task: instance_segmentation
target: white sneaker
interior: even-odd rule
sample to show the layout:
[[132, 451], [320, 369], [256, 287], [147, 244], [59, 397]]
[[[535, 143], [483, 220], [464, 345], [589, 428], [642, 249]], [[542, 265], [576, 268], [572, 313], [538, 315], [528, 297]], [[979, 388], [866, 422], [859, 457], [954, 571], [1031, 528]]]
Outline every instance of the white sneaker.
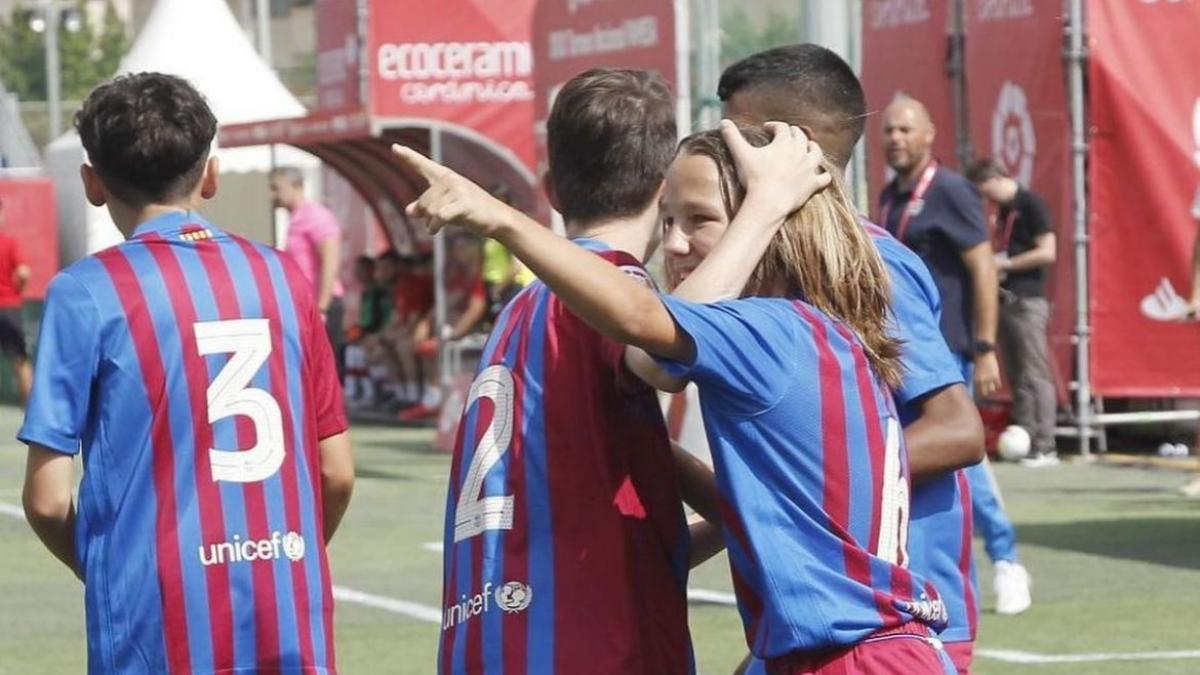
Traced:
[[1032, 602], [1030, 590], [1031, 579], [1027, 571], [1021, 564], [1008, 561], [997, 561], [994, 565], [995, 570], [994, 583], [994, 590], [996, 594], [996, 610], [999, 615], [1014, 615], [1022, 613], [1030, 607]]
[[1179, 492], [1182, 496], [1190, 498], [1200, 498], [1200, 476], [1195, 476], [1190, 482], [1179, 488]]
[[1056, 452], [1043, 453], [1027, 458], [1021, 460], [1020, 462], [1023, 466], [1031, 468], [1040, 468], [1057, 466], [1061, 463]]

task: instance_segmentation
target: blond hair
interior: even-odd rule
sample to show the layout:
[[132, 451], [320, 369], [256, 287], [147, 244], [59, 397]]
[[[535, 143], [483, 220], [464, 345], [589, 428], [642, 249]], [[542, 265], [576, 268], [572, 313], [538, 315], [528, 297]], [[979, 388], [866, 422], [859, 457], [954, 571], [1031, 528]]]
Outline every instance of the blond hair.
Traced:
[[[901, 379], [900, 342], [889, 335], [888, 326], [891, 316], [891, 294], [888, 274], [876, 248], [851, 203], [839, 172], [826, 162], [824, 169], [833, 175], [833, 182], [790, 215], [770, 245], [747, 285], [746, 295], [765, 295], [778, 284], [824, 313], [847, 324], [861, 342], [870, 364], [879, 377], [890, 386], [897, 386]], [[733, 218], [746, 195], [732, 157], [718, 130], [695, 133], [681, 141], [679, 153], [710, 158], [717, 168], [722, 201], [729, 219]], [[760, 127], [739, 126], [743, 135], [752, 146], [761, 147], [770, 141], [770, 135]]]

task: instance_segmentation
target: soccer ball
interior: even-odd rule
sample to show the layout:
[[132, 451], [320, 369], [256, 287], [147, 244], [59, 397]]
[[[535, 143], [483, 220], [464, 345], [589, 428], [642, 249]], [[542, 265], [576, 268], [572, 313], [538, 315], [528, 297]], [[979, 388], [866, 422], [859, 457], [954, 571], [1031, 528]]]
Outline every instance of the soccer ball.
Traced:
[[1028, 432], [1022, 427], [1018, 425], [1010, 425], [998, 436], [997, 447], [999, 456], [1008, 461], [1017, 461], [1028, 456], [1031, 448], [1031, 438]]

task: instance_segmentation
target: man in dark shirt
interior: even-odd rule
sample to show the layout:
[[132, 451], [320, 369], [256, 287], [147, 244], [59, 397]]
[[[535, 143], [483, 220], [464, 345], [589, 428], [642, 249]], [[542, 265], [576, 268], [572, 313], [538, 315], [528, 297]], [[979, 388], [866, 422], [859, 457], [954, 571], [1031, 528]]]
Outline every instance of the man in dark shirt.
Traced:
[[[979, 194], [967, 180], [941, 165], [931, 154], [935, 128], [923, 103], [901, 95], [888, 106], [883, 115], [883, 148], [887, 163], [897, 174], [881, 193], [878, 222], [923, 259], [942, 297], [941, 329], [948, 346], [959, 362], [965, 382], [974, 384], [975, 391], [985, 397], [997, 390], [1001, 381], [995, 347], [998, 289], [995, 263]], [[997, 612], [1016, 615], [1030, 607], [1029, 575], [1017, 558], [1015, 529], [1006, 514], [987, 460], [965, 469], [970, 487], [974, 526], [984, 539], [986, 551], [994, 563]]]
[[1054, 435], [1056, 408], [1056, 392], [1047, 353], [1047, 333], [1050, 311], [1045, 289], [1047, 269], [1055, 260], [1056, 243], [1047, 208], [1040, 197], [1021, 186], [993, 159], [983, 158], [967, 166], [965, 176], [997, 209], [993, 238], [997, 267], [1004, 277], [1000, 285], [999, 340], [1005, 371], [1013, 393], [1013, 416], [1015, 423], [1029, 431], [1032, 439], [1031, 454], [1023, 463], [1030, 466], [1045, 466], [1058, 464]]

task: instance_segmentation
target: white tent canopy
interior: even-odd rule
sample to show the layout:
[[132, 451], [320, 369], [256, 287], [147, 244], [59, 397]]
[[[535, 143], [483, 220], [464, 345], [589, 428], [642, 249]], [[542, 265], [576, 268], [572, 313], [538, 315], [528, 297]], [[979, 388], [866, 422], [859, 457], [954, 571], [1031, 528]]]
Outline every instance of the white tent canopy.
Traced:
[[[224, 0], [158, 0], [142, 31], [119, 65], [118, 74], [154, 71], [185, 77], [204, 94], [220, 124], [231, 124], [301, 116], [307, 111], [258, 55]], [[62, 259], [65, 264], [121, 240], [104, 210], [90, 207], [84, 197], [77, 173], [84, 154], [78, 137], [72, 130], [49, 145], [46, 165], [56, 181]], [[266, 172], [271, 166], [271, 147], [264, 146], [215, 150], [223, 174]], [[275, 164], [299, 166], [312, 178], [318, 174], [319, 160], [290, 146], [275, 147]]]

